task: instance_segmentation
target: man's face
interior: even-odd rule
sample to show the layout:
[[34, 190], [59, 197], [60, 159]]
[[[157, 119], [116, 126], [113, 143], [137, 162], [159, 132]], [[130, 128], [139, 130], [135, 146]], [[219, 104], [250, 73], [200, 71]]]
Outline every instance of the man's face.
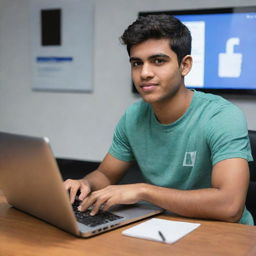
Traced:
[[145, 101], [152, 104], [156, 103], [160, 103], [170, 99], [175, 96], [178, 90], [184, 85], [184, 81], [183, 76], [185, 75], [182, 64], [179, 66], [176, 54], [170, 48], [168, 39], [150, 39], [139, 44], [132, 46], [130, 53], [130, 58], [132, 78], [136, 88], [144, 100]]

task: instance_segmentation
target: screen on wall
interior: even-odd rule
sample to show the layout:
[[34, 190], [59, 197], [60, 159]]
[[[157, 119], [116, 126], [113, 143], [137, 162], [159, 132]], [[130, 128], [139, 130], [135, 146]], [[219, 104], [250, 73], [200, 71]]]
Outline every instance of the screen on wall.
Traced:
[[138, 15], [158, 14], [163, 13], [173, 15], [181, 20], [190, 30], [192, 37], [192, 46], [193, 68], [185, 80], [186, 87], [190, 88], [194, 88], [205, 91], [220, 92], [230, 92], [251, 93], [256, 94], [256, 6], [254, 7], [224, 8], [212, 9], [183, 10], [173, 11], [151, 12], [142, 12]]

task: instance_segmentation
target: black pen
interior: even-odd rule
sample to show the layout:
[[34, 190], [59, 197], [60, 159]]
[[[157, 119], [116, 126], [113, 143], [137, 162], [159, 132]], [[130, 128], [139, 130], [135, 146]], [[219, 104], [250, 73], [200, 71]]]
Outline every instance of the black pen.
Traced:
[[158, 233], [161, 238], [164, 243], [166, 240], [162, 232], [160, 231], [158, 231]]

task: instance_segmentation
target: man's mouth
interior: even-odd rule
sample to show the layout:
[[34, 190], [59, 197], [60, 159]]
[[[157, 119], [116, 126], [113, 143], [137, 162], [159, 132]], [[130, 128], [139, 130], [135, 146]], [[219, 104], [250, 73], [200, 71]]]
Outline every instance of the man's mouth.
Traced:
[[159, 84], [151, 83], [146, 83], [144, 84], [143, 84], [139, 87], [143, 90], [142, 91], [146, 92], [150, 92], [154, 90], [158, 85]]

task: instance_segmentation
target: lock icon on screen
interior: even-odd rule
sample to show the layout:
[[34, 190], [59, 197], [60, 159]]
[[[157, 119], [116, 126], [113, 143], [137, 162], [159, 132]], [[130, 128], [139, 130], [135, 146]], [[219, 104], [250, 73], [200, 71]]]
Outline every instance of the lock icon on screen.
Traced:
[[241, 73], [242, 59], [242, 54], [240, 53], [235, 53], [234, 50], [235, 45], [239, 45], [241, 39], [237, 38], [229, 38], [226, 43], [226, 52], [224, 53], [220, 53], [219, 56], [218, 75], [220, 77], [226, 77], [235, 78], [240, 77]]

